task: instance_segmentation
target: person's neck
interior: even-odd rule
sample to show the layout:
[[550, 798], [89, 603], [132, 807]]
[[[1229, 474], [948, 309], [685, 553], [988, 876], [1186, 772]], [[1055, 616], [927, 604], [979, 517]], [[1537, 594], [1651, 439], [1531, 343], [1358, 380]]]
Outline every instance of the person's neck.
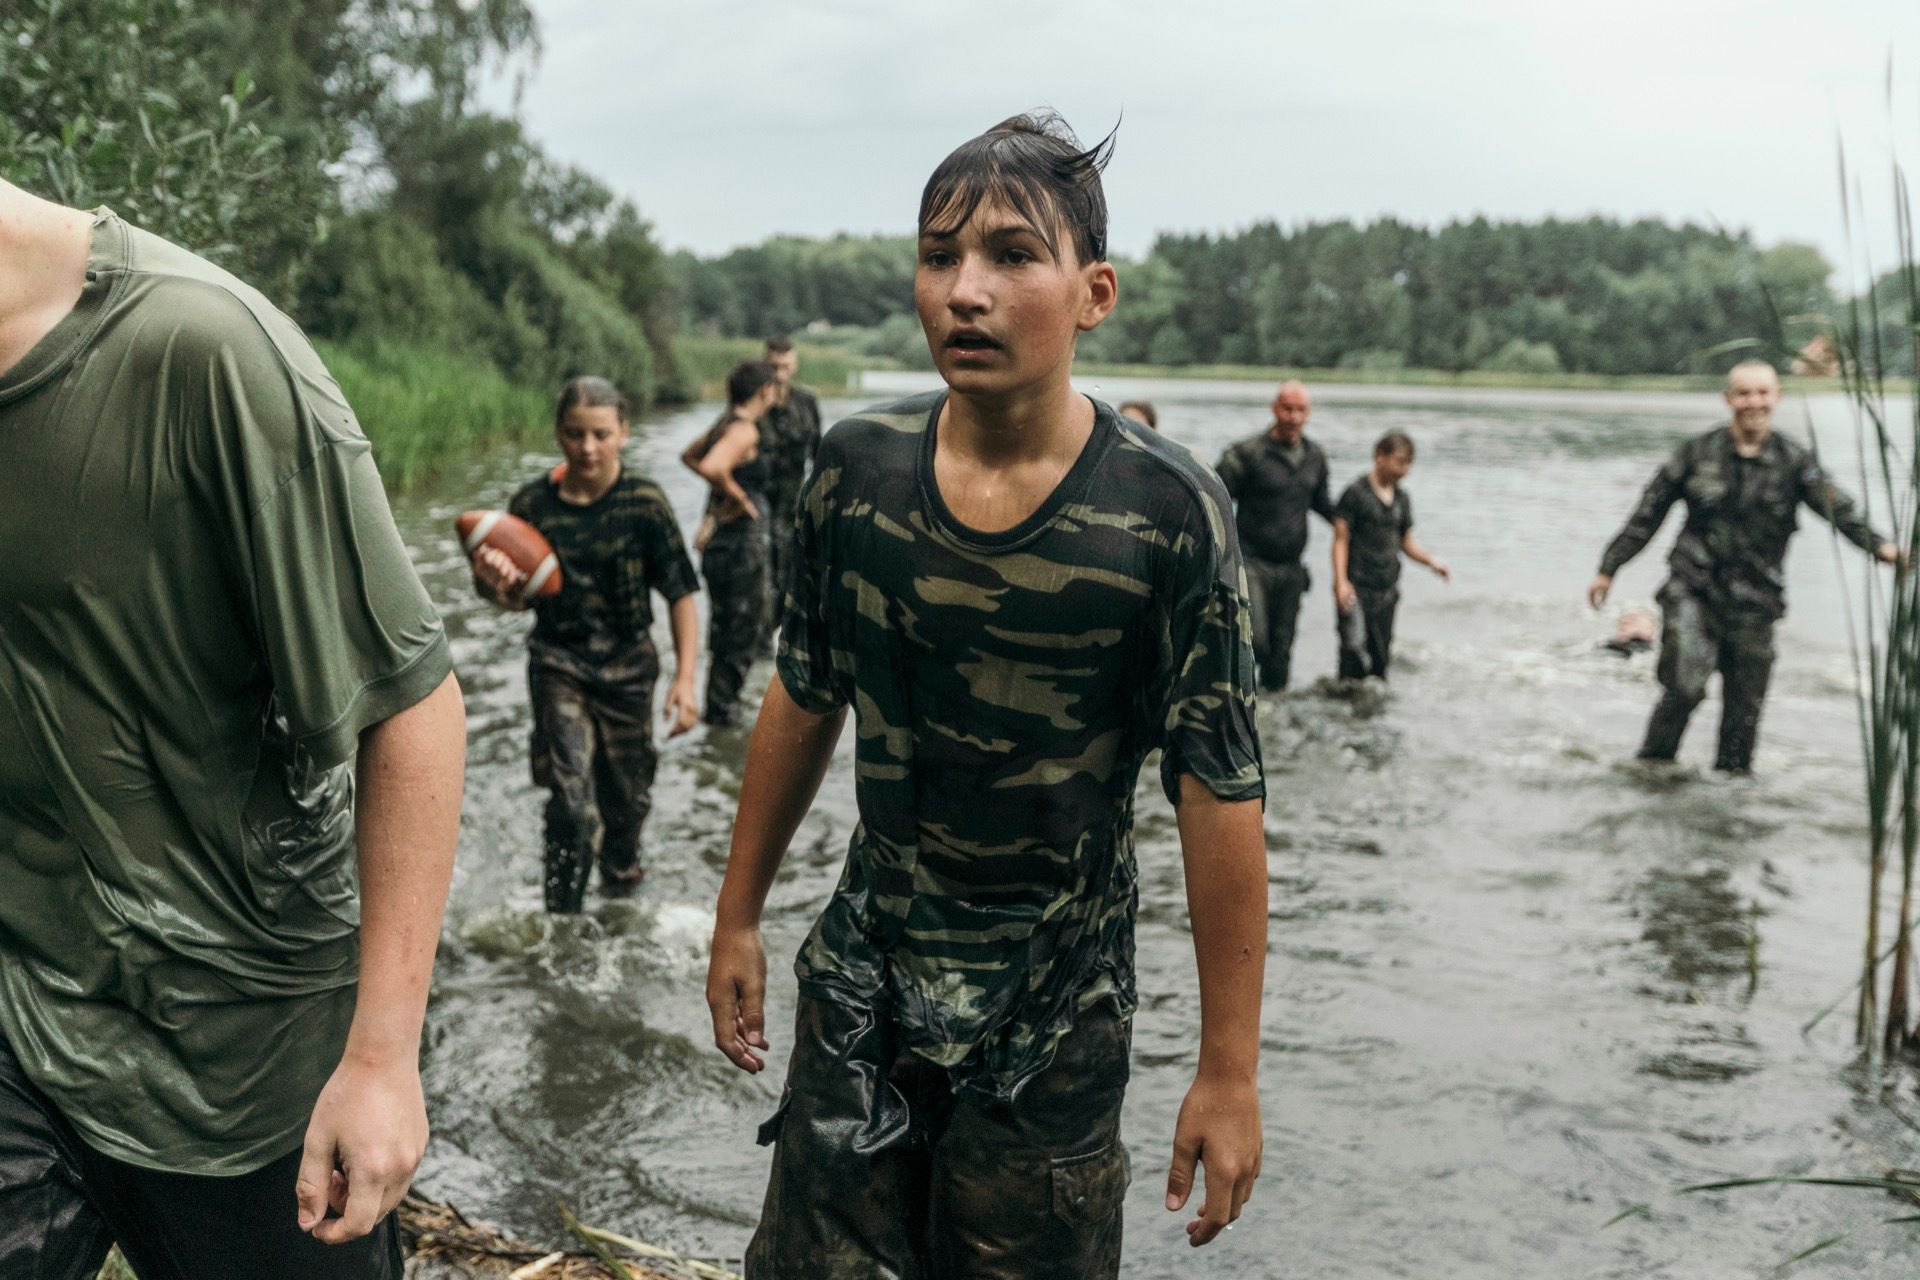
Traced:
[[1073, 389], [1065, 370], [1059, 376], [1031, 386], [995, 395], [971, 395], [956, 391], [949, 395], [940, 425], [940, 448], [988, 467], [1011, 466], [1066, 454], [1076, 456], [1093, 428], [1094, 414], [1092, 403]]
[[1730, 424], [1731, 435], [1736, 448], [1744, 454], [1750, 455], [1757, 454], [1766, 444], [1773, 432], [1772, 422], [1770, 418], [1755, 425], [1745, 425], [1736, 417]]
[[76, 305], [84, 288], [91, 241], [92, 215], [45, 201], [0, 180], [0, 374], [11, 368]]
[[1369, 480], [1373, 488], [1377, 491], [1387, 495], [1395, 494], [1397, 487], [1397, 482], [1384, 476], [1379, 469], [1375, 468], [1369, 474]]
[[564, 500], [576, 505], [589, 505], [604, 496], [619, 479], [623, 471], [623, 465], [617, 461], [604, 482], [594, 483], [579, 479], [576, 471], [570, 466], [559, 482], [560, 495]]
[[1268, 433], [1270, 438], [1283, 449], [1292, 449], [1298, 446], [1304, 439], [1303, 433], [1295, 433], [1289, 438], [1277, 424], [1270, 426]]

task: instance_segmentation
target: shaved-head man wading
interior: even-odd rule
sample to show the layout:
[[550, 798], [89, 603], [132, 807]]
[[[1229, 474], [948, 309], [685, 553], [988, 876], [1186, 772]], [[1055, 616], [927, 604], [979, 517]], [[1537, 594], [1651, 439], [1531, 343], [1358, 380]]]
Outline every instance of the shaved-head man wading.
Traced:
[[392, 1210], [407, 1188], [428, 1136], [417, 1058], [430, 972], [453, 859], [462, 782], [464, 716], [441, 623], [397, 534], [365, 435], [311, 348], [288, 318], [233, 275], [112, 215], [65, 209], [0, 182], [0, 1278], [92, 1280], [114, 1240], [144, 1280], [399, 1280], [402, 1263]]
[[1302, 559], [1307, 544], [1309, 511], [1331, 523], [1334, 514], [1327, 457], [1303, 432], [1312, 410], [1308, 390], [1300, 381], [1288, 381], [1279, 388], [1272, 405], [1273, 421], [1264, 432], [1230, 446], [1217, 464], [1218, 475], [1236, 503], [1236, 518], [1249, 590], [1254, 650], [1261, 688], [1275, 692], [1287, 687], [1300, 601], [1311, 581]]
[[1686, 504], [1686, 520], [1669, 557], [1669, 577], [1658, 593], [1665, 620], [1657, 671], [1663, 693], [1652, 714], [1639, 757], [1672, 761], [1688, 722], [1716, 669], [1722, 676], [1723, 708], [1715, 768], [1732, 772], [1748, 772], [1774, 656], [1773, 627], [1785, 612], [1783, 562], [1802, 505], [1829, 521], [1842, 535], [1883, 562], [1898, 562], [1900, 551], [1872, 530], [1848, 497], [1829, 483], [1808, 449], [1775, 433], [1772, 418], [1781, 395], [1778, 377], [1771, 365], [1751, 360], [1728, 373], [1724, 395], [1732, 420], [1683, 444], [1652, 478], [1625, 526], [1609, 545], [1587, 595], [1596, 610], [1604, 604], [1616, 572], [1647, 545], [1675, 501]]

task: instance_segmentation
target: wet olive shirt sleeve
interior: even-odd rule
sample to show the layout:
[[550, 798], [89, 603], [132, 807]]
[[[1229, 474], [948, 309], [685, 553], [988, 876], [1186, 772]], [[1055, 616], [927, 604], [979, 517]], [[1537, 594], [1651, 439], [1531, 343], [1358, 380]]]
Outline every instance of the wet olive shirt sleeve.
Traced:
[[1625, 524], [1604, 552], [1599, 568], [1601, 574], [1611, 577], [1642, 551], [1656, 534], [1673, 504], [1680, 499], [1691, 468], [1694, 443], [1690, 442], [1678, 449], [1656, 472], [1646, 485]]
[[366, 441], [337, 387], [293, 325], [254, 290], [209, 264], [103, 213], [97, 217], [87, 283], [76, 309], [0, 381], [0, 706], [0, 1033], [37, 1084], [95, 1148], [138, 1165], [199, 1174], [245, 1173], [297, 1147], [317, 1094], [338, 1061], [354, 1006], [358, 916], [350, 760], [361, 730], [425, 697], [450, 671], [445, 635], [395, 530]]

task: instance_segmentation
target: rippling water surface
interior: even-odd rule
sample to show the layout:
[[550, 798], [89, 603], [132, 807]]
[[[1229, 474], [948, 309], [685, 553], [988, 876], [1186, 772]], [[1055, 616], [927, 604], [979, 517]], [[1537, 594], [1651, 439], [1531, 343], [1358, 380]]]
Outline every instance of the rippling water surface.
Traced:
[[[1139, 1012], [1125, 1128], [1136, 1172], [1127, 1207], [1127, 1277], [1707, 1277], [1763, 1275], [1792, 1254], [1850, 1227], [1859, 1233], [1793, 1268], [1803, 1276], [1911, 1275], [1910, 1228], [1876, 1226], [1900, 1208], [1860, 1193], [1775, 1189], [1677, 1199], [1672, 1188], [1721, 1176], [1920, 1165], [1893, 1107], [1920, 1114], [1909, 1079], [1869, 1077], [1852, 1066], [1846, 1009], [1803, 1039], [1800, 1024], [1848, 987], [1861, 935], [1864, 825], [1840, 568], [1826, 527], [1808, 518], [1789, 563], [1791, 600], [1754, 779], [1730, 781], [1707, 772], [1717, 697], [1702, 710], [1677, 773], [1647, 772], [1627, 760], [1655, 694], [1650, 654], [1624, 660], [1597, 648], [1612, 626], [1581, 603], [1594, 563], [1652, 469], [1679, 440], [1716, 420], [1717, 397], [1324, 388], [1309, 429], [1331, 455], [1337, 488], [1361, 471], [1380, 432], [1410, 430], [1421, 451], [1410, 481], [1420, 538], [1456, 570], [1451, 588], [1409, 565], [1391, 693], [1350, 699], [1311, 689], [1262, 703], [1272, 920], [1262, 1059], [1267, 1171], [1239, 1229], [1197, 1253], [1160, 1202], [1174, 1117], [1195, 1062], [1199, 1010], [1176, 827], [1148, 772], [1139, 797]], [[709, 1255], [738, 1256], [757, 1216], [768, 1158], [752, 1139], [782, 1080], [794, 992], [789, 961], [837, 876], [854, 818], [849, 735], [773, 891], [767, 915], [773, 1069], [753, 1080], [712, 1050], [702, 994], [706, 945], [739, 782], [744, 734], [701, 730], [665, 746], [648, 839], [645, 895], [556, 921], [539, 911], [539, 802], [526, 770], [525, 617], [496, 614], [473, 598], [449, 528], [459, 509], [495, 505], [552, 458], [513, 450], [480, 457], [396, 510], [453, 636], [472, 729], [462, 848], [429, 1022], [426, 1080], [436, 1132], [421, 1186], [511, 1230], [553, 1240], [562, 1202], [588, 1221]], [[1110, 400], [1152, 397], [1167, 433], [1207, 459], [1264, 424], [1268, 386], [1109, 380], [1085, 388]], [[690, 528], [703, 494], [674, 456], [716, 410], [705, 405], [639, 423], [629, 461], [662, 482]], [[1305, 683], [1334, 666], [1326, 533], [1316, 523], [1295, 670]], [[1614, 606], [1651, 603], [1673, 527], [1617, 582]], [[1849, 449], [1852, 428], [1838, 401], [1811, 409], [1828, 455]], [[900, 374], [825, 406], [829, 418], [923, 384]], [[1804, 439], [1808, 410], [1791, 404], [1781, 423]], [[1619, 1210], [1644, 1202], [1646, 1214], [1602, 1229]]]

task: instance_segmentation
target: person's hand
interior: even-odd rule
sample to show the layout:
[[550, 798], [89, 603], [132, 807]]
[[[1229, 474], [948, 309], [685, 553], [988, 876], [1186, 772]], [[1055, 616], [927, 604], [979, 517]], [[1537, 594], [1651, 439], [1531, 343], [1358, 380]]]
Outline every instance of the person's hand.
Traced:
[[689, 731], [699, 720], [699, 709], [694, 691], [694, 682], [692, 672], [677, 675], [669, 688], [663, 712], [663, 720], [668, 726], [668, 737], [676, 737]]
[[759, 509], [749, 500], [735, 499], [735, 506], [741, 517], [751, 521], [756, 521], [762, 518]]
[[1342, 580], [1335, 583], [1334, 592], [1337, 611], [1344, 614], [1350, 612], [1357, 606], [1357, 593], [1348, 580]]
[[1451, 580], [1451, 573], [1449, 568], [1443, 561], [1435, 560], [1430, 565], [1431, 571], [1437, 575], [1443, 582], [1450, 584]]
[[765, 1061], [756, 1051], [770, 1048], [764, 1034], [764, 1006], [766, 967], [764, 951], [758, 926], [739, 927], [716, 927], [712, 942], [707, 991], [716, 1047], [740, 1068], [754, 1074], [764, 1069]]
[[1593, 609], [1598, 610], [1603, 607], [1609, 595], [1612, 582], [1612, 575], [1601, 573], [1596, 575], [1590, 583], [1586, 593], [1589, 604]]
[[1907, 550], [1890, 541], [1882, 544], [1876, 549], [1875, 558], [1880, 562], [1905, 567], [1909, 559]]
[[482, 594], [495, 603], [508, 608], [525, 608], [520, 595], [530, 576], [518, 568], [508, 556], [497, 548], [483, 545], [477, 549], [470, 560], [475, 581]]
[[1197, 1216], [1185, 1225], [1191, 1247], [1207, 1244], [1239, 1217], [1261, 1170], [1263, 1142], [1257, 1089], [1252, 1079], [1231, 1081], [1214, 1080], [1198, 1075], [1186, 1095], [1178, 1115], [1165, 1203], [1170, 1212], [1185, 1208], [1193, 1189], [1196, 1161], [1205, 1171], [1205, 1196]]
[[413, 1056], [376, 1062], [350, 1055], [343, 1059], [318, 1097], [308, 1126], [295, 1187], [298, 1227], [326, 1244], [339, 1244], [366, 1236], [402, 1200], [424, 1153], [429, 1131], [417, 1062]]

